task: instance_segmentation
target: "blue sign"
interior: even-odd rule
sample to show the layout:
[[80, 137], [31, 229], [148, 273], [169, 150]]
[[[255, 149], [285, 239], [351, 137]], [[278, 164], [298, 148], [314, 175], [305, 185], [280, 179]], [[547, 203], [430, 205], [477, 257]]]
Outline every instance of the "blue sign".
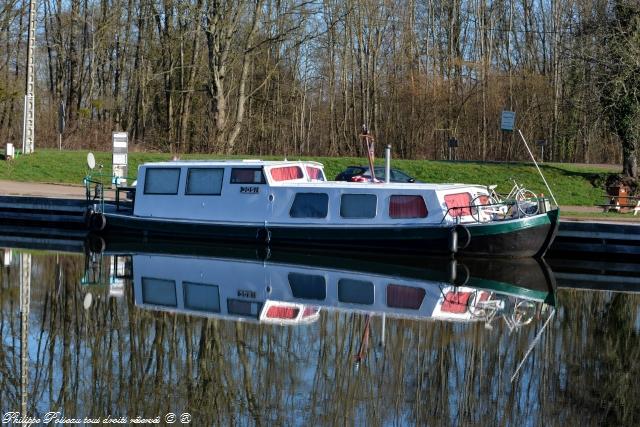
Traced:
[[513, 131], [515, 126], [515, 112], [511, 111], [503, 111], [502, 113], [501, 124], [501, 130], [506, 131]]

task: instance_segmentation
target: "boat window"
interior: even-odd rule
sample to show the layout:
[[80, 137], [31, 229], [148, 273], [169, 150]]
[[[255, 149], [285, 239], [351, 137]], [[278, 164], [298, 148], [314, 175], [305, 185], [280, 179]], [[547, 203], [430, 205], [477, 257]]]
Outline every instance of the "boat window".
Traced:
[[231, 174], [230, 183], [235, 184], [264, 184], [265, 182], [263, 172], [261, 168], [232, 168]]
[[376, 216], [377, 196], [370, 194], [343, 194], [341, 197], [340, 216], [344, 218], [373, 218]]
[[426, 292], [423, 288], [392, 284], [391, 284], [387, 286], [386, 294], [387, 306], [395, 308], [413, 309], [415, 310], [419, 309], [425, 296]]
[[175, 195], [178, 193], [178, 189], [180, 176], [180, 168], [147, 168], [145, 175], [144, 194], [161, 195]]
[[373, 282], [349, 279], [340, 279], [338, 282], [338, 300], [341, 302], [368, 305], [372, 305], [374, 301], [374, 287]]
[[297, 193], [290, 209], [290, 216], [296, 218], [324, 218], [327, 216], [328, 208], [328, 195], [325, 193]]
[[325, 178], [322, 169], [315, 167], [310, 166], [306, 166], [306, 170], [308, 175], [311, 180], [325, 181]]
[[471, 203], [471, 194], [466, 192], [462, 193], [451, 194], [445, 195], [444, 199], [446, 205], [449, 210], [449, 215], [452, 217], [456, 217], [466, 215], [471, 215], [471, 211], [470, 207]]
[[142, 277], [142, 299], [143, 303], [170, 307], [177, 307], [176, 282], [172, 280], [158, 279], [154, 278]]
[[205, 284], [201, 283], [183, 282], [184, 302], [185, 308], [193, 310], [210, 312], [213, 313], [220, 313], [220, 304], [219, 289], [217, 285]]
[[292, 294], [296, 298], [314, 300], [324, 300], [326, 297], [326, 285], [325, 278], [320, 275], [313, 275], [290, 272], [288, 278]]
[[427, 217], [428, 213], [424, 200], [420, 195], [393, 195], [390, 197], [389, 212], [389, 216], [394, 219], [407, 218], [423, 218]]
[[275, 182], [292, 180], [301, 179], [304, 177], [302, 169], [298, 166], [288, 166], [284, 167], [275, 167], [270, 170], [271, 176]]
[[229, 314], [234, 314], [257, 319], [259, 316], [262, 309], [262, 303], [257, 302], [234, 299], [227, 299], [227, 310]]
[[300, 309], [294, 306], [279, 306], [273, 305], [268, 308], [266, 313], [266, 317], [272, 319], [287, 319], [289, 320], [294, 319], [299, 315]]
[[186, 189], [185, 194], [190, 195], [220, 195], [221, 193], [224, 170], [223, 168], [189, 168], [187, 178]]
[[466, 313], [469, 305], [469, 300], [472, 292], [463, 292], [455, 291], [453, 292], [447, 292], [444, 297], [440, 310], [443, 312], [458, 314], [462, 314]]

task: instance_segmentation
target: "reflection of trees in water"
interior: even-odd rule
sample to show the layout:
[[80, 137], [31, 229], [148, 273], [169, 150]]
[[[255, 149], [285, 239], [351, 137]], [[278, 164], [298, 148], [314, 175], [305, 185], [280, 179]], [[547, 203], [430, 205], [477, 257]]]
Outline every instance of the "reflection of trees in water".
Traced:
[[640, 334], [638, 328], [640, 312], [638, 296], [631, 296], [627, 294], [608, 294], [602, 293], [592, 294], [571, 292], [564, 300], [571, 300], [571, 310], [580, 316], [571, 323], [575, 329], [570, 329], [563, 325], [563, 337], [566, 336], [565, 345], [570, 345], [573, 350], [566, 358], [566, 373], [559, 385], [566, 393], [567, 404], [572, 405], [576, 411], [591, 415], [592, 419], [600, 425], [640, 425], [640, 380]]
[[[79, 285], [83, 263], [80, 257], [60, 256], [64, 273], [57, 284], [55, 257], [35, 255], [32, 296], [30, 404], [32, 415], [58, 409], [68, 416], [157, 416], [169, 412], [190, 412], [196, 421], [216, 420], [226, 424], [350, 424], [354, 417], [369, 425], [396, 423], [429, 424], [538, 424], [552, 416], [561, 423], [635, 424], [640, 409], [637, 403], [640, 347], [637, 326], [638, 295], [561, 291], [562, 310], [524, 366], [516, 383], [510, 384], [510, 377], [542, 323], [511, 333], [499, 322], [493, 331], [486, 331], [481, 324], [461, 324], [387, 319], [385, 347], [380, 347], [381, 318], [371, 318], [369, 348], [357, 370], [353, 361], [360, 347], [367, 316], [361, 314], [325, 312], [317, 323], [307, 326], [282, 327], [206, 319], [135, 309], [131, 285], [126, 286], [124, 300], [108, 299], [106, 289], [91, 288], [95, 301], [87, 312], [81, 306], [86, 289]], [[0, 278], [0, 412], [17, 408], [19, 400], [19, 343], [17, 271], [3, 269]]]

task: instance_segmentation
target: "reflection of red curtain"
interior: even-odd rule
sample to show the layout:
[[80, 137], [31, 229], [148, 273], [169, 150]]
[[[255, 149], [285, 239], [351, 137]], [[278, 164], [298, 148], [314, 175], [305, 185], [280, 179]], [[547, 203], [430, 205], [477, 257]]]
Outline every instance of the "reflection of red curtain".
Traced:
[[471, 203], [471, 197], [469, 193], [458, 193], [456, 194], [449, 194], [444, 197], [446, 205], [449, 210], [449, 214], [453, 217], [456, 217], [464, 215], [471, 215], [471, 211], [470, 207]]
[[389, 214], [391, 218], [423, 218], [427, 216], [428, 212], [423, 198], [417, 195], [393, 195], [390, 199]]
[[271, 174], [272, 178], [276, 181], [282, 181], [293, 180], [303, 178], [303, 173], [300, 167], [296, 166], [290, 166], [286, 167], [279, 167], [271, 169]]
[[448, 292], [445, 296], [441, 309], [442, 312], [461, 314], [466, 312], [469, 299], [471, 295], [471, 292]]
[[314, 315], [318, 313], [320, 309], [317, 307], [313, 306], [311, 307], [306, 307], [303, 312], [303, 318], [305, 318]]
[[306, 165], [306, 170], [308, 175], [310, 179], [319, 180], [323, 180], [323, 176], [321, 170], [318, 168], [307, 166]]
[[424, 289], [420, 288], [400, 285], [391, 284], [387, 286], [386, 293], [387, 305], [390, 307], [412, 309], [416, 310], [420, 308], [426, 292]]
[[286, 307], [270, 306], [267, 312], [267, 318], [288, 319], [293, 319], [299, 314], [299, 309], [292, 307]]

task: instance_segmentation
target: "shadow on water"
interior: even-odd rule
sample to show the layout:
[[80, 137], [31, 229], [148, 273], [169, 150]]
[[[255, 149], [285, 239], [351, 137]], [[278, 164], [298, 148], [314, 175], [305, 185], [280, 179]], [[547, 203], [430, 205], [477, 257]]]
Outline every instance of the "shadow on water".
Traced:
[[[13, 245], [6, 235], [1, 241], [24, 249], [3, 249], [0, 279], [0, 412], [20, 411], [23, 398], [27, 415], [42, 418], [47, 411], [58, 411], [68, 418], [164, 417], [168, 413], [188, 413], [194, 424], [403, 424], [539, 425], [549, 420], [559, 424], [602, 424], [633, 425], [639, 421], [638, 382], [640, 359], [639, 297], [624, 286], [624, 275], [612, 290], [593, 271], [571, 274], [561, 260], [550, 261], [559, 270], [558, 280], [545, 263], [532, 260], [498, 260], [368, 257], [363, 259], [266, 251], [262, 249], [114, 241], [99, 245], [103, 252], [51, 252], [30, 250], [24, 240]], [[21, 388], [20, 284], [30, 288], [26, 388]], [[627, 278], [638, 266], [626, 265]], [[602, 284], [594, 291], [587, 278]], [[59, 249], [53, 241], [41, 249]]]

